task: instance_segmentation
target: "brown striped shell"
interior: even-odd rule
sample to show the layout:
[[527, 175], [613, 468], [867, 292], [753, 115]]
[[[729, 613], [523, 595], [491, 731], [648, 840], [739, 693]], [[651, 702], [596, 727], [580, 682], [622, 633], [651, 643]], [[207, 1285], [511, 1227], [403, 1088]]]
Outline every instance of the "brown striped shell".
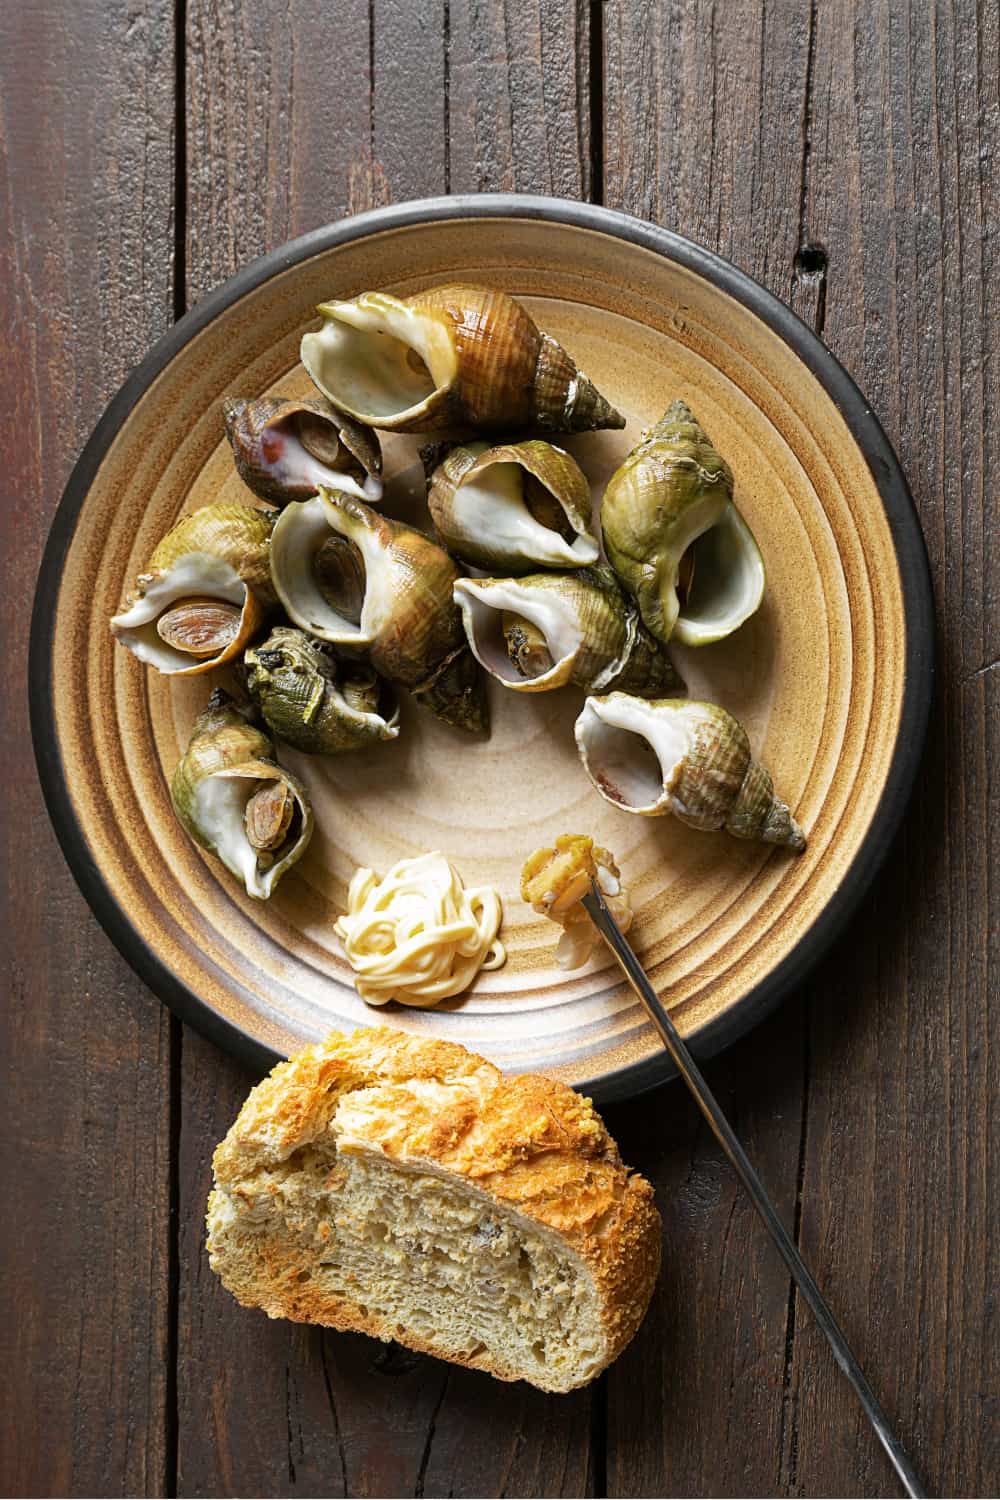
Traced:
[[322, 327], [303, 336], [301, 360], [320, 391], [338, 408], [372, 427], [411, 432], [432, 432], [450, 429], [502, 432], [535, 427], [552, 433], [624, 427], [624, 420], [555, 340], [540, 330], [520, 303], [504, 292], [463, 284], [448, 284], [403, 299], [371, 291], [352, 300], [319, 304]]
[[534, 571], [540, 567], [567, 569], [596, 563], [600, 548], [590, 529], [591, 503], [589, 482], [573, 456], [545, 440], [533, 439], [490, 447], [483, 441], [454, 447], [435, 468], [430, 479], [427, 501], [438, 535], [451, 553], [478, 567], [505, 574]]
[[313, 497], [321, 483], [376, 505], [382, 499], [382, 462], [379, 441], [371, 429], [338, 412], [324, 400], [293, 401], [270, 398], [248, 399], [228, 397], [222, 403], [226, 432], [240, 477], [259, 498], [276, 507]]

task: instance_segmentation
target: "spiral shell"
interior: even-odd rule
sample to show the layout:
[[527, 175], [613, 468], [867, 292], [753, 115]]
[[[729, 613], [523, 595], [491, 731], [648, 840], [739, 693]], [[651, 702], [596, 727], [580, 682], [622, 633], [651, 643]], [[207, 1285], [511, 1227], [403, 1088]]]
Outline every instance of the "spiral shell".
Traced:
[[279, 508], [290, 502], [308, 499], [317, 493], [320, 483], [376, 505], [382, 500], [382, 462], [379, 441], [371, 429], [334, 410], [326, 401], [227, 398], [222, 402], [226, 431], [240, 477], [260, 499]]
[[110, 621], [111, 634], [141, 660], [166, 674], [184, 676], [202, 674], [238, 656], [262, 627], [267, 611], [275, 602], [269, 567], [269, 550], [273, 521], [269, 515], [250, 506], [222, 503], [210, 505], [185, 515], [158, 544], [122, 611]]
[[595, 563], [600, 555], [597, 542], [590, 531], [590, 487], [577, 462], [566, 451], [540, 439], [492, 447], [480, 441], [453, 448], [432, 473], [427, 502], [441, 541], [455, 555], [482, 568], [513, 573], [532, 571], [539, 567], [572, 568]]
[[458, 283], [432, 289], [402, 300], [380, 292], [368, 292], [350, 301], [323, 303], [318, 308], [323, 327], [302, 337], [301, 361], [320, 391], [339, 409], [372, 427], [411, 432], [433, 432], [452, 428], [494, 432], [533, 427], [548, 431], [577, 431], [624, 427], [624, 421], [555, 340], [539, 330], [525, 309], [507, 293]]
[[[459, 571], [447, 553], [430, 538], [402, 523], [379, 514], [356, 499], [321, 488], [319, 499], [287, 507], [276, 523], [271, 554], [273, 583], [292, 621], [309, 634], [355, 652], [366, 653], [373, 667], [389, 681], [407, 687], [418, 701], [448, 723], [474, 732], [488, 727], [488, 712], [482, 679], [464, 638], [460, 615], [451, 595]], [[317, 568], [317, 559], [332, 535], [342, 538], [354, 549], [346, 553], [360, 569], [361, 602], [356, 618], [332, 597]]]
[[[664, 643], [674, 638], [694, 647], [726, 637], [756, 611], [763, 597], [766, 576], [757, 543], [732, 500], [733, 475], [686, 404], [676, 400], [656, 425], [649, 429], [609, 480], [601, 507], [601, 524], [606, 554], [623, 587], [635, 597], [648, 630]], [[682, 604], [677, 583], [684, 559], [691, 556], [694, 552], [693, 588]]]
[[583, 568], [573, 573], [538, 573], [519, 578], [491, 579], [459, 579], [453, 587], [472, 652], [485, 669], [507, 687], [520, 692], [545, 692], [568, 683], [599, 692], [618, 686], [625, 691], [655, 695], [683, 690], [683, 684], [667, 655], [644, 628], [633, 605], [622, 594], [608, 568], [603, 566]]
[[275, 762], [270, 738], [252, 725], [227, 694], [216, 689], [195, 725], [189, 743], [171, 781], [170, 797], [176, 815], [191, 839], [219, 858], [229, 871], [242, 881], [249, 896], [265, 900], [288, 869], [302, 857], [313, 833], [313, 814], [302, 783]]
[[399, 736], [399, 710], [390, 691], [371, 667], [361, 663], [339, 661], [299, 630], [279, 626], [258, 646], [246, 652], [247, 688], [269, 729], [279, 739], [306, 753], [332, 755], [360, 749]]
[[669, 814], [702, 831], [724, 829], [736, 837], [784, 846], [801, 853], [807, 841], [785, 803], [776, 797], [770, 773], [753, 758], [746, 730], [728, 711], [712, 703], [672, 699], [648, 701], [620, 691], [588, 698], [574, 728], [577, 744], [587, 774], [604, 799], [617, 806], [649, 817]]

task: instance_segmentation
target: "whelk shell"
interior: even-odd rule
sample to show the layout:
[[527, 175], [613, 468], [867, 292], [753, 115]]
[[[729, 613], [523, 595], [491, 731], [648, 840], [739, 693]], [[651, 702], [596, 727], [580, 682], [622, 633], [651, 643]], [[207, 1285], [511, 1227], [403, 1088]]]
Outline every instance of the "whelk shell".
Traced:
[[481, 441], [453, 448], [433, 472], [428, 491], [428, 506], [443, 544], [454, 554], [479, 567], [513, 573], [533, 571], [539, 567], [566, 569], [596, 563], [600, 549], [589, 529], [591, 508], [589, 483], [576, 461], [566, 451], [540, 439], [491, 447]]
[[262, 627], [268, 609], [275, 601], [269, 570], [269, 550], [273, 519], [254, 507], [222, 503], [207, 506], [185, 515], [158, 544], [123, 609], [110, 623], [111, 634], [141, 660], [166, 674], [186, 676], [203, 673], [238, 656]]
[[[662, 643], [674, 638], [693, 647], [726, 637], [756, 611], [763, 597], [766, 576], [757, 543], [732, 500], [733, 475], [684, 401], [675, 401], [611, 476], [601, 506], [601, 524], [606, 554], [622, 585], [636, 598], [646, 626]], [[683, 605], [678, 595], [679, 574], [689, 572]]]
[[248, 690], [269, 729], [279, 739], [309, 754], [340, 754], [396, 738], [399, 733], [399, 709], [387, 684], [365, 663], [339, 661], [298, 629], [277, 626], [263, 643], [245, 654]]
[[624, 421], [555, 340], [540, 331], [524, 308], [506, 293], [472, 285], [456, 284], [434, 288], [403, 300], [381, 292], [367, 292], [352, 300], [320, 304], [321, 329], [303, 335], [301, 361], [321, 392], [337, 407], [369, 426], [407, 432], [432, 432], [453, 428], [495, 432], [536, 427], [546, 431], [576, 431], [624, 427]]
[[[321, 488], [319, 499], [287, 507], [276, 523], [271, 554], [273, 583], [292, 621], [311, 635], [357, 653], [365, 653], [380, 675], [409, 689], [417, 700], [446, 722], [471, 731], [483, 730], [489, 722], [484, 685], [464, 637], [460, 616], [451, 594], [459, 572], [450, 556], [433, 540], [412, 528], [376, 512], [354, 498]], [[351, 545], [350, 564], [344, 571], [355, 586], [360, 565], [361, 603], [359, 611], [332, 593], [330, 569], [317, 570], [317, 558], [333, 534]]]
[[264, 501], [279, 508], [292, 501], [305, 500], [316, 494], [320, 483], [377, 505], [383, 496], [381, 452], [378, 439], [371, 429], [337, 411], [324, 400], [293, 401], [270, 398], [251, 399], [227, 398], [222, 403], [226, 430], [239, 474], [250, 489]]
[[753, 758], [746, 730], [732, 714], [716, 704], [678, 699], [646, 700], [615, 691], [607, 696], [589, 696], [576, 722], [575, 735], [583, 764], [593, 784], [606, 800], [625, 810], [647, 816], [671, 814], [693, 827], [705, 830], [724, 829], [737, 837], [781, 845], [800, 853], [806, 846], [805, 836], [784, 802], [775, 796], [771, 774]]
[[573, 573], [538, 573], [518, 578], [457, 580], [453, 588], [473, 654], [489, 673], [514, 691], [541, 692], [571, 683], [595, 692], [619, 687], [626, 691], [655, 695], [683, 691], [683, 685], [670, 659], [644, 628], [632, 603], [623, 596], [608, 568], [601, 566], [581, 569]]
[[313, 814], [302, 783], [274, 761], [272, 740], [249, 722], [230, 697], [220, 689], [215, 691], [195, 724], [189, 743], [171, 781], [170, 796], [176, 815], [191, 838], [222, 861], [226, 868], [242, 881], [249, 896], [267, 899], [282, 876], [303, 855], [313, 832]]

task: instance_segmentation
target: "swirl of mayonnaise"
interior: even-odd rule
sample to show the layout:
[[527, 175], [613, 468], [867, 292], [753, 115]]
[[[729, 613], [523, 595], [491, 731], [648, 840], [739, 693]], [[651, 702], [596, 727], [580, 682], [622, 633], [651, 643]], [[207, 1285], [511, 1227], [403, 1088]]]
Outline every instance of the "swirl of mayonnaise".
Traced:
[[358, 868], [350, 882], [346, 913], [336, 921], [334, 929], [343, 942], [359, 994], [368, 1004], [381, 1005], [394, 999], [409, 1006], [428, 1008], [465, 990], [481, 969], [498, 969], [506, 960], [506, 951], [497, 936], [503, 912], [497, 891], [490, 887], [465, 890], [460, 876], [441, 852], [398, 861], [380, 881], [372, 869]]

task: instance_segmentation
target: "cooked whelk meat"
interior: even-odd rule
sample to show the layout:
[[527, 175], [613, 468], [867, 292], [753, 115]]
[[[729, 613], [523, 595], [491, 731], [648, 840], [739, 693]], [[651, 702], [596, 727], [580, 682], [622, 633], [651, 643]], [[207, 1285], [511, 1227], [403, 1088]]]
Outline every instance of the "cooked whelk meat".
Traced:
[[321, 546], [315, 556], [315, 579], [323, 598], [333, 610], [354, 626], [360, 626], [366, 587], [366, 577], [364, 560], [359, 548], [345, 537], [331, 535]]
[[248, 841], [257, 852], [260, 864], [260, 852], [265, 851], [270, 854], [284, 843], [291, 825], [296, 806], [294, 797], [286, 784], [279, 780], [266, 784], [251, 796], [247, 803], [244, 815], [244, 823]]
[[566, 969], [578, 968], [586, 963], [599, 939], [599, 935], [581, 901], [595, 879], [614, 917], [623, 933], [631, 926], [633, 915], [617, 864], [609, 851], [595, 845], [591, 837], [580, 835], [561, 835], [556, 840], [555, 847], [536, 850], [525, 862], [521, 878], [521, 896], [534, 910], [556, 922], [563, 929], [556, 951], [557, 964]]
[[806, 846], [805, 836], [784, 802], [776, 796], [770, 774], [753, 756], [746, 730], [730, 713], [716, 704], [684, 700], [649, 701], [618, 692], [588, 698], [574, 728], [578, 747], [586, 772], [601, 795], [618, 807], [647, 816], [671, 814], [693, 827], [709, 831], [724, 829], [737, 837], [781, 845], [800, 853]]
[[302, 336], [301, 360], [319, 390], [339, 409], [371, 427], [409, 432], [436, 432], [454, 428], [497, 433], [530, 427], [558, 433], [624, 427], [624, 421], [554, 339], [539, 330], [526, 310], [507, 293], [456, 283], [435, 288], [404, 299], [370, 291], [350, 301], [322, 303], [317, 310], [323, 320], [321, 328]]
[[241, 611], [237, 606], [209, 598], [194, 598], [180, 601], [162, 614], [156, 621], [157, 634], [167, 644], [194, 657], [218, 657], [233, 641], [239, 632]]
[[519, 614], [505, 610], [500, 613], [501, 628], [508, 656], [522, 678], [532, 680], [543, 676], [552, 670], [554, 663], [543, 630]]

